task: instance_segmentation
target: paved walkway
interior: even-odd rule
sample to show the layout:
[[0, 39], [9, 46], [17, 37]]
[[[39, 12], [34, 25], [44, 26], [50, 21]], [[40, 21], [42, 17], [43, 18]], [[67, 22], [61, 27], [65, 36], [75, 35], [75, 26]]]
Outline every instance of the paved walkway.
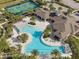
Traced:
[[75, 9], [79, 9], [79, 3], [74, 2], [76, 1], [70, 0], [62, 0], [62, 4], [63, 2], [64, 4], [69, 6]]

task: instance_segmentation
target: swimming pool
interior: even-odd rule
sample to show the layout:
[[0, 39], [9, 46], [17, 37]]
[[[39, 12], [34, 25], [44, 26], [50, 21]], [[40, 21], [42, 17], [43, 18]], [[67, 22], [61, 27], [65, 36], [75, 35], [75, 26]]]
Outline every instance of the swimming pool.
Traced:
[[39, 5], [35, 3], [31, 2], [28, 2], [21, 4], [10, 7], [6, 8], [8, 12], [15, 14], [28, 12], [33, 10], [37, 8], [38, 6], [39, 8]]
[[55, 49], [59, 50], [61, 52], [59, 53], [64, 53], [64, 47], [62, 46], [51, 46], [53, 47], [49, 46], [48, 46], [42, 43], [41, 40], [41, 36], [43, 32], [44, 31], [40, 28], [34, 27], [26, 24], [26, 26], [25, 24], [22, 28], [18, 27], [19, 30], [20, 28], [20, 32], [24, 32], [28, 33], [32, 35], [32, 42], [30, 43], [26, 46], [25, 47], [24, 51], [25, 53], [30, 52], [35, 49], [37, 49], [40, 53], [41, 54], [49, 54], [47, 53], [51, 54], [49, 53]]

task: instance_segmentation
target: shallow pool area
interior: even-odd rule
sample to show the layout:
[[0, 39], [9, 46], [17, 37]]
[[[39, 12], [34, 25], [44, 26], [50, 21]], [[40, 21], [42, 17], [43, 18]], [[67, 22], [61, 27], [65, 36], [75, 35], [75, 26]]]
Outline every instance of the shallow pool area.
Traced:
[[26, 53], [28, 53], [35, 49], [39, 51], [40, 54], [50, 54], [51, 52], [52, 51], [56, 49], [61, 53], [64, 53], [64, 47], [62, 46], [48, 46], [42, 43], [41, 40], [41, 36], [44, 30], [43, 30], [40, 28], [31, 26], [27, 24], [23, 26], [20, 28], [21, 27], [17, 27], [20, 31], [21, 32], [30, 33], [28, 34], [32, 35], [32, 42], [25, 46], [24, 51]]
[[6, 8], [8, 12], [15, 14], [19, 14], [32, 11], [33, 10], [37, 8], [38, 6], [39, 8], [39, 5], [33, 2], [28, 2], [24, 3], [13, 6]]

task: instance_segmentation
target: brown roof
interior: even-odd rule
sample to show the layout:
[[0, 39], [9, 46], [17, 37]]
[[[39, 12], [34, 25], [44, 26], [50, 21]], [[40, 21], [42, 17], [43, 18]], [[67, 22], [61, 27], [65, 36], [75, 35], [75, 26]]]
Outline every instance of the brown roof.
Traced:
[[[62, 16], [56, 16], [56, 17], [52, 17], [51, 19], [54, 20], [53, 27], [54, 29], [59, 30], [56, 33], [60, 33], [60, 34], [57, 34], [57, 36], [59, 36], [60, 37], [61, 36], [62, 39], [67, 38], [68, 35], [71, 34], [71, 33], [74, 34], [75, 33], [76, 34], [77, 32], [79, 32], [79, 25], [76, 23], [76, 18], [73, 17], [67, 17], [67, 19], [63, 19]], [[59, 36], [59, 35], [61, 35]]]
[[48, 19], [49, 17], [50, 12], [48, 10], [40, 9], [42, 8], [38, 9], [37, 9], [35, 13], [36, 14], [40, 16], [40, 17], [44, 19]]
[[62, 16], [55, 16], [57, 17], [52, 17], [52, 20], [54, 20], [53, 27], [53, 28], [58, 30], [59, 32], [63, 32], [65, 29], [65, 23], [67, 20], [68, 19], [63, 19]]

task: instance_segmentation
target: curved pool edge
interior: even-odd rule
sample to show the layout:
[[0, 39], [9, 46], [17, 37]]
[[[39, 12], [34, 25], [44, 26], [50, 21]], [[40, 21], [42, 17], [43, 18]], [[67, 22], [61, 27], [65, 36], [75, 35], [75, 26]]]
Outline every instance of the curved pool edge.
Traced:
[[25, 50], [26, 46], [32, 42], [32, 38], [31, 34], [27, 33], [26, 33], [29, 37], [28, 41], [24, 42], [26, 43], [21, 44], [22, 48], [21, 49], [21, 53], [24, 54], [25, 54]]
[[[44, 34], [42, 34], [41, 39], [42, 43], [48, 46], [52, 46], [50, 47], [55, 46], [62, 46], [62, 43], [60, 42], [54, 42], [56, 43], [52, 42], [46, 42], [44, 38], [43, 37]], [[60, 44], [55, 44], [58, 43]]]

